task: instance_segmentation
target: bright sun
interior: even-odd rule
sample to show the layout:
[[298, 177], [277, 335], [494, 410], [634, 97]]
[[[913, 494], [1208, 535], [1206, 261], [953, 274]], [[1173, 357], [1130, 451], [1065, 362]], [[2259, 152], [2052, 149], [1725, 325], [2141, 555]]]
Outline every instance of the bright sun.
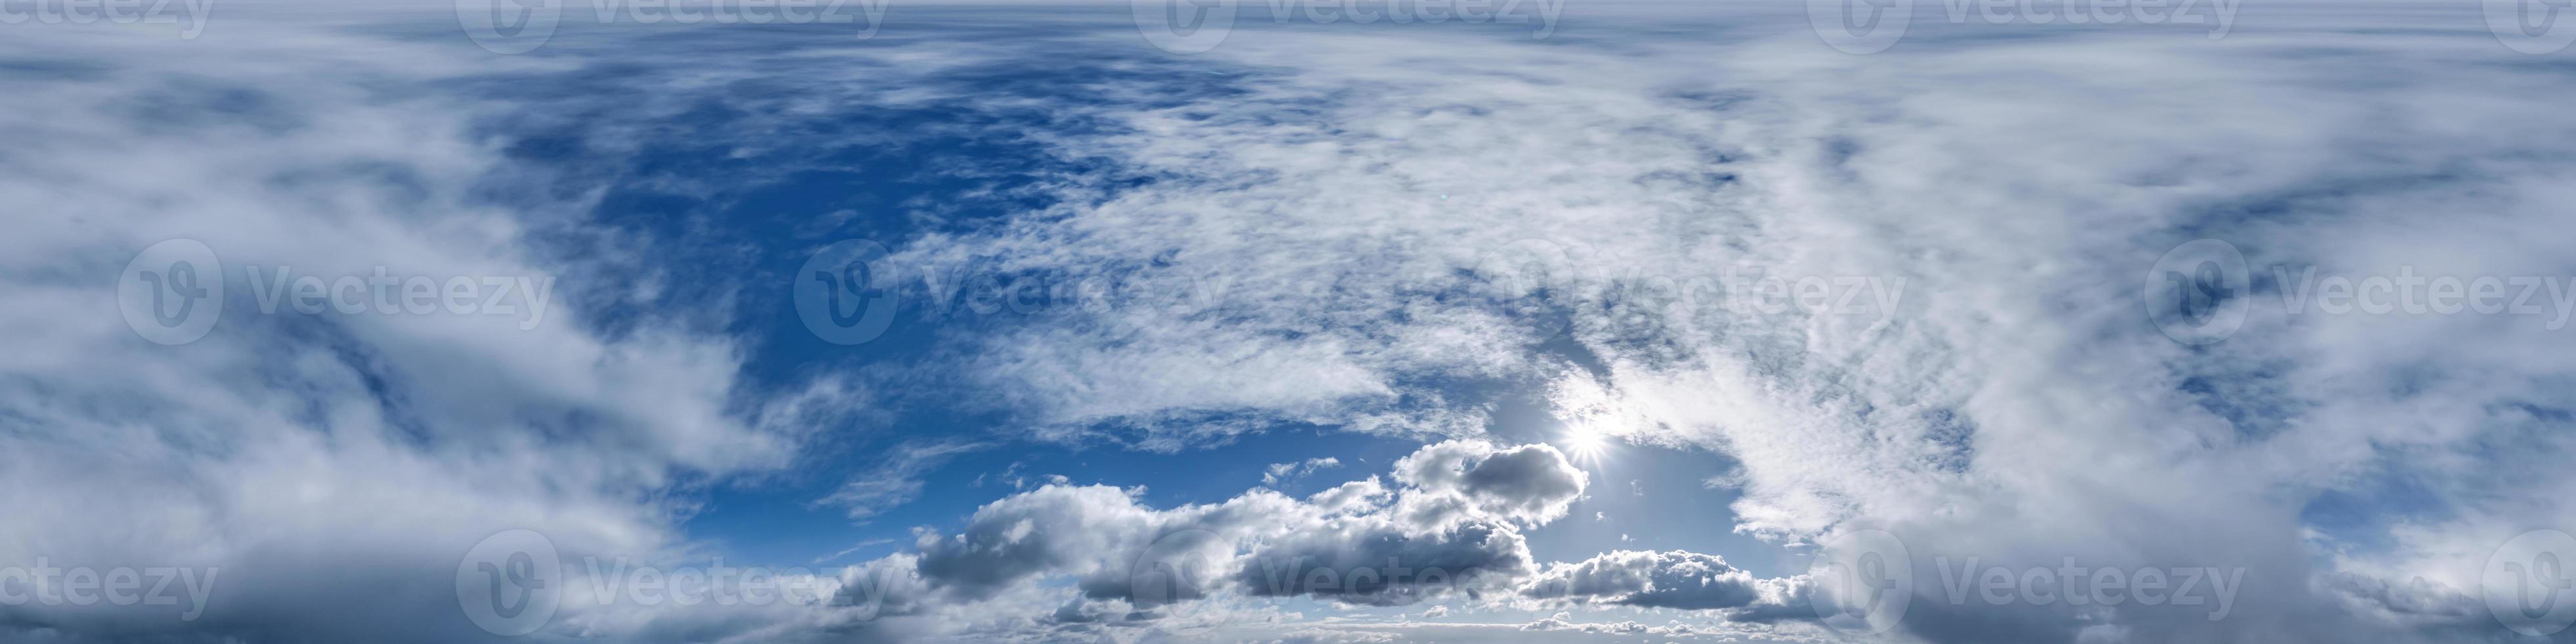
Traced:
[[1628, 434], [1619, 400], [1597, 382], [1587, 378], [1571, 378], [1552, 387], [1550, 398], [1556, 409], [1553, 414], [1562, 424], [1563, 430], [1555, 442], [1569, 457], [1587, 464], [1598, 463], [1608, 456], [1616, 441]]
[[1567, 430], [1561, 441], [1569, 455], [1581, 461], [1597, 461], [1609, 445], [1609, 437], [1596, 422], [1578, 422], [1567, 425]]

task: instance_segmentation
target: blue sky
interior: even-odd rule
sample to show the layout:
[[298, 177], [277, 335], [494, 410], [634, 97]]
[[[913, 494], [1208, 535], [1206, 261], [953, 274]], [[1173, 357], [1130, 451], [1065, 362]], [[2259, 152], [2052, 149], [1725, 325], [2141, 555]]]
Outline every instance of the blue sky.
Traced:
[[819, 15], [748, 3], [227, 1], [131, 7], [34, 0], [0, 8], [0, 88], [22, 105], [0, 118], [0, 330], [0, 487], [0, 641], [59, 642], [2292, 642], [2576, 642], [2561, 557], [2576, 558], [2570, 346], [2576, 270], [2562, 237], [2576, 193], [2568, 40], [2546, 5], [2444, 3], [1452, 2], [818, 3]]

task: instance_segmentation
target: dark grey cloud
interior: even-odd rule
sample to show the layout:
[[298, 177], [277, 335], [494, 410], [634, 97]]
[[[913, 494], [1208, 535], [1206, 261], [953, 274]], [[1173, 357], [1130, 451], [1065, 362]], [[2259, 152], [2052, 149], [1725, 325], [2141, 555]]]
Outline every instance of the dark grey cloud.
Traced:
[[1246, 559], [1233, 581], [1248, 594], [1259, 596], [1308, 596], [1354, 604], [1406, 605], [1457, 594], [1476, 600], [1491, 588], [1527, 574], [1533, 566], [1525, 538], [1508, 525], [1471, 520], [1424, 533], [1381, 522], [1359, 521], [1360, 525], [1330, 524], [1298, 533], [1263, 547]]
[[1563, 599], [1654, 608], [1697, 610], [1740, 608], [1754, 603], [1761, 598], [1755, 577], [1729, 565], [1719, 556], [1681, 551], [1614, 551], [1580, 562], [1554, 565], [1525, 584], [1520, 593], [1533, 599]]

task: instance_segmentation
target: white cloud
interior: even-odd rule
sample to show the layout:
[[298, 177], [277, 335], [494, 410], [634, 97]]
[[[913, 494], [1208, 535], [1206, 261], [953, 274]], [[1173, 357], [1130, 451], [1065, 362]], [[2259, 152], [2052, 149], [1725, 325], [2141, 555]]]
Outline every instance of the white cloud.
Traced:
[[1309, 474], [1321, 469], [1340, 466], [1339, 459], [1332, 457], [1319, 457], [1307, 459], [1301, 462], [1272, 464], [1266, 467], [1262, 479], [1264, 485], [1275, 486], [1282, 480]]
[[875, 469], [852, 478], [820, 503], [844, 507], [852, 519], [862, 521], [893, 507], [908, 503], [919, 497], [925, 485], [920, 476], [957, 455], [988, 447], [977, 443], [951, 441], [946, 442], [903, 445], [892, 449]]
[[[1709, 31], [1535, 46], [1439, 30], [1244, 29], [1190, 65], [1239, 74], [1220, 95], [1169, 94], [1131, 77], [1086, 88], [1085, 101], [1007, 100], [1093, 130], [1025, 133], [1054, 154], [1116, 168], [1047, 183], [1070, 199], [989, 228], [923, 237], [900, 249], [916, 265], [1001, 256], [1015, 269], [1097, 277], [1154, 270], [1195, 280], [1184, 307], [1119, 307], [947, 342], [940, 355], [1038, 436], [1172, 451], [1289, 421], [1432, 438], [1481, 434], [1486, 410], [1429, 382], [1599, 388], [1584, 417], [1639, 443], [1707, 446], [1743, 464], [1723, 478], [1742, 531], [1792, 543], [1884, 526], [1923, 556], [1976, 554], [2005, 565], [2255, 565], [2246, 608], [2221, 624], [2185, 612], [2121, 611], [2112, 625], [2065, 606], [1997, 611], [1924, 605], [1911, 635], [1942, 642], [2120, 635], [2147, 641], [2422, 641], [2492, 626], [2457, 611], [2493, 544], [2570, 512], [2569, 347], [2542, 316], [2296, 316], [2261, 308], [2227, 343], [2197, 350], [2170, 343], [2145, 322], [2137, 281], [2163, 249], [2200, 235], [2233, 239], [2257, 266], [2309, 264], [2344, 273], [2564, 275], [2567, 214], [2571, 88], [2554, 68], [2499, 51], [2468, 11], [2392, 6], [2266, 8], [2221, 41], [2144, 29], [1928, 30], [1889, 55], [1847, 56], [1723, 6], [1660, 19]], [[25, 213], [0, 244], [0, 326], [21, 340], [0, 361], [0, 485], [37, 492], [0, 499], [0, 557], [226, 566], [227, 598], [195, 631], [365, 640], [447, 598], [435, 582], [473, 540], [503, 528], [538, 527], [568, 552], [677, 556], [688, 490], [789, 465], [812, 430], [879, 395], [853, 379], [822, 378], [770, 392], [742, 382], [744, 344], [718, 312], [609, 317], [656, 300], [651, 240], [586, 225], [587, 194], [553, 195], [557, 170], [511, 160], [477, 121], [531, 107], [420, 89], [496, 73], [566, 73], [580, 56], [495, 58], [315, 25], [237, 20], [192, 43], [149, 42], [96, 29], [27, 30], [11, 58], [88, 64], [6, 76], [18, 108], [0, 117], [11, 161], [0, 199]], [[1537, 573], [1518, 531], [1561, 518], [1590, 481], [1547, 446], [1499, 447], [1438, 443], [1374, 478], [1300, 500], [1258, 490], [1221, 503], [1155, 511], [1117, 488], [1046, 486], [984, 506], [960, 533], [917, 544], [923, 587], [904, 591], [911, 617], [856, 625], [826, 611], [748, 629], [995, 632], [1039, 623], [956, 613], [958, 602], [1004, 602], [1071, 619], [1106, 619], [1124, 597], [1116, 557], [1184, 527], [1295, 554], [1438, 556]], [[204, 240], [228, 262], [338, 275], [385, 265], [435, 275], [574, 275], [546, 323], [524, 332], [500, 318], [231, 316], [207, 339], [178, 349], [145, 344], [117, 323], [109, 279], [135, 249], [170, 236]], [[1730, 275], [1862, 277], [1905, 286], [1892, 312], [1760, 311], [1655, 295], [1663, 284]], [[766, 128], [799, 116], [913, 103], [953, 88], [815, 74], [844, 89], [745, 109], [746, 152], [807, 142]], [[1028, 56], [1038, 45], [907, 43], [936, 53], [818, 54], [796, 61], [908, 81], [960, 64]], [[2419, 501], [2373, 506], [2358, 535], [2311, 534], [2300, 513], [2308, 500], [2392, 479], [2420, 488]], [[706, 60], [670, 77], [672, 103], [779, 100], [711, 89], [778, 73]], [[132, 611], [5, 608], [0, 618], [79, 630], [125, 623]], [[587, 635], [668, 632], [652, 611], [615, 609], [567, 618]], [[1534, 311], [1507, 301], [1533, 263], [1571, 280]], [[600, 147], [646, 146], [658, 103], [611, 128]], [[917, 495], [899, 483], [847, 490], [854, 509]], [[485, 191], [552, 195], [520, 213], [490, 203]], [[1327, 598], [1403, 601], [1401, 588], [1366, 586]], [[534, 240], [568, 230], [593, 241], [570, 253]], [[398, 633], [440, 642], [474, 635], [455, 625]], [[1756, 580], [1760, 597], [1791, 597], [1792, 581]], [[1258, 511], [1314, 520], [1303, 530], [1252, 518]], [[1038, 574], [1078, 579], [1072, 590], [1027, 586]], [[356, 595], [375, 607], [318, 612]], [[701, 608], [704, 624], [743, 617]]]
[[[1348, 32], [1244, 30], [1208, 58], [1264, 71], [1239, 94], [1114, 115], [1132, 134], [1063, 142], [1076, 156], [1113, 158], [1154, 183], [1053, 212], [1045, 224], [962, 241], [968, 247], [1057, 267], [1136, 265], [1150, 258], [1230, 285], [1213, 314], [1118, 310], [1011, 341], [1101, 361], [1100, 352], [1172, 361], [1176, 374], [1221, 367], [1232, 351], [1291, 356], [1334, 375], [1270, 393], [1273, 409], [1358, 405], [1406, 377], [1531, 378], [1557, 363], [1534, 348], [1552, 328], [1479, 297], [1495, 286], [1472, 275], [1510, 253], [1585, 279], [1558, 294], [1568, 336], [1605, 368], [1607, 423], [1643, 441], [1719, 448], [1744, 466], [1726, 477], [1742, 530], [1789, 543], [1826, 538], [1855, 527], [1889, 527], [1925, 557], [1974, 554], [2036, 567], [2068, 557], [2129, 567], [2313, 561], [2299, 512], [2315, 493], [2387, 477], [2427, 481], [2435, 505], [2459, 517], [2410, 532], [2397, 553], [2357, 546], [2342, 565], [2476, 586], [2473, 553], [2566, 511], [2576, 474], [2536, 466], [2567, 454], [2567, 351], [2540, 316], [2257, 316], [2212, 350], [2173, 344], [2145, 320], [2139, 280], [2163, 250], [2199, 236], [2234, 239], [2256, 265], [2313, 263], [2352, 274], [2562, 274], [2563, 255], [2523, 231], [2561, 229], [2570, 168], [2554, 150], [2576, 133], [2553, 113], [2570, 98], [2553, 74], [2497, 49], [2466, 13], [2404, 4], [2361, 10], [2277, 6], [2216, 41], [2144, 30], [1956, 30], [1925, 33], [1901, 55], [1851, 56], [1815, 46], [1811, 35], [1631, 43], [1619, 49], [1540, 47], [1422, 33], [1395, 65], [1377, 36]], [[2248, 577], [2251, 607], [2216, 625], [2186, 611], [2129, 610], [2120, 617], [2138, 639], [2205, 639], [2252, 632], [2332, 640], [2416, 635], [2334, 615], [2343, 599], [2316, 591], [2324, 570], [2289, 564]], [[1873, 278], [1897, 296], [1892, 312], [1763, 311], [1621, 289], [1733, 274]], [[1916, 635], [1940, 641], [2042, 637], [2090, 619], [2063, 605], [1946, 620], [1931, 606]], [[2334, 29], [2464, 19], [2459, 33], [2367, 36]], [[1120, 399], [1133, 410], [1207, 408], [1199, 398], [1142, 388]], [[1202, 336], [1226, 348], [1180, 346]]]
[[1521, 594], [1534, 599], [1564, 599], [1646, 607], [1698, 610], [1736, 608], [1752, 605], [1759, 597], [1754, 576], [1727, 564], [1722, 557], [1682, 551], [1659, 552], [1622, 550], [1605, 553], [1583, 562], [1553, 564], [1526, 584]]
[[[1581, 493], [1583, 478], [1551, 448], [1447, 442], [1424, 447], [1397, 464], [1399, 488], [1387, 489], [1372, 476], [1298, 500], [1260, 487], [1223, 502], [1158, 509], [1139, 504], [1135, 491], [1106, 486], [1049, 485], [1005, 497], [979, 508], [957, 534], [923, 530], [909, 552], [867, 564], [921, 582], [886, 593], [884, 615], [895, 622], [939, 629], [922, 615], [948, 614], [996, 603], [1034, 614], [1028, 605], [1008, 602], [1069, 580], [1077, 595], [1025, 628], [1049, 629], [1049, 624], [1115, 622], [1133, 627], [1210, 617], [1232, 599], [1306, 597], [1358, 605], [1403, 605], [1511, 595], [1516, 584], [1538, 570], [1519, 530], [1542, 525], [1562, 515], [1562, 505]], [[846, 587], [844, 594], [860, 601], [878, 597], [874, 588]], [[1446, 507], [1438, 513], [1417, 510], [1433, 503]]]
[[[616, 260], [559, 254], [535, 242], [583, 204], [578, 194], [544, 204], [545, 212], [512, 212], [484, 198], [513, 163], [475, 133], [475, 121], [505, 107], [406, 89], [464, 74], [552, 69], [544, 61], [465, 61], [433, 45], [341, 32], [327, 25], [242, 19], [187, 43], [102, 25], [28, 29], [1, 46], [13, 60], [82, 62], [95, 76], [4, 73], [20, 108], [0, 117], [10, 168], [0, 195], [18, 213], [0, 246], [0, 325], [14, 338], [0, 369], [0, 510], [0, 562], [52, 561], [92, 568], [182, 566], [221, 571], [205, 613], [192, 623], [164, 604], [0, 605], [0, 637], [24, 637], [33, 625], [64, 637], [302, 640], [468, 641], [485, 635], [457, 616], [452, 574], [470, 546], [504, 529], [538, 529], [567, 556], [627, 556], [650, 562], [690, 556], [693, 547], [674, 526], [704, 482], [773, 472], [789, 463], [812, 428], [845, 416], [866, 394], [828, 375], [774, 390], [742, 381], [743, 345], [685, 316], [603, 319], [592, 312], [624, 302], [628, 293], [562, 284], [544, 315], [491, 315], [260, 312], [246, 269], [330, 277], [392, 275], [538, 278], [617, 270]], [[182, 347], [148, 343], [118, 319], [117, 271], [141, 248], [166, 238], [197, 239], [215, 251], [232, 294], [213, 333]]]

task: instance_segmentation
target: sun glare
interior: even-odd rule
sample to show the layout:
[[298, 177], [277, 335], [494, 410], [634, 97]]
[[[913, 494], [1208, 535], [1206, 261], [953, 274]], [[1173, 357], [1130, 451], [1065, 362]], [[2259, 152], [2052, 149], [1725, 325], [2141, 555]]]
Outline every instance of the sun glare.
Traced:
[[1591, 462], [1599, 460], [1609, 445], [1610, 437], [1596, 422], [1578, 422], [1567, 425], [1567, 429], [1560, 442], [1568, 455], [1580, 461]]
[[1576, 461], [1589, 464], [1601, 462], [1624, 433], [1624, 417], [1615, 397], [1598, 382], [1589, 378], [1571, 377], [1554, 384], [1550, 394], [1551, 401], [1556, 408], [1553, 414], [1563, 425], [1563, 430], [1555, 443]]

